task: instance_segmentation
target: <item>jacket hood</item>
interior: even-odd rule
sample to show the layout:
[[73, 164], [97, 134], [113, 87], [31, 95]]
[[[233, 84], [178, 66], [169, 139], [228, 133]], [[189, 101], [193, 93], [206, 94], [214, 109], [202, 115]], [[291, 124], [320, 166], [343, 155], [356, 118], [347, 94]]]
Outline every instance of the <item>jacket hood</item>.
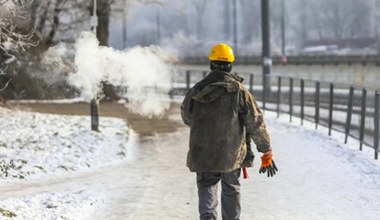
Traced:
[[[242, 78], [237, 78], [238, 76], [227, 73], [221, 72], [217, 72], [216, 74], [220, 74], [222, 73], [224, 76], [224, 80], [222, 81], [213, 82], [205, 87], [193, 96], [192, 95], [192, 99], [198, 102], [203, 103], [209, 103], [214, 101], [222, 96], [226, 92], [231, 93], [236, 92], [239, 90], [239, 86], [238, 82]], [[210, 75], [214, 73], [214, 71], [210, 73]]]

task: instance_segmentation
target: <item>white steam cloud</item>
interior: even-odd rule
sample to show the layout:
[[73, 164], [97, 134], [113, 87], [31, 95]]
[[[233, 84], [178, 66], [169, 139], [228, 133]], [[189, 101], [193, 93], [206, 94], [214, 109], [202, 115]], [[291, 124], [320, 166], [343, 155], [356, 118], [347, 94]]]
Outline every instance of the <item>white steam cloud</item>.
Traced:
[[[108, 47], [98, 46], [98, 41], [92, 32], [83, 32], [76, 42], [74, 50], [75, 50], [75, 68], [74, 72], [69, 74], [67, 79], [70, 84], [80, 89], [82, 98], [89, 100], [95, 97], [102, 89], [102, 82], [106, 82], [118, 87], [125, 88], [128, 99], [128, 108], [137, 113], [149, 116], [155, 116], [160, 115], [169, 107], [170, 103], [167, 97], [168, 93], [171, 88], [171, 77], [174, 70], [173, 66], [167, 60], [168, 54], [160, 48], [155, 46], [145, 47], [136, 47], [123, 51], [119, 51]], [[62, 51], [64, 47], [61, 44], [57, 46], [49, 49], [44, 58], [44, 63], [54, 62], [57, 67], [61, 70], [60, 61], [57, 61], [57, 56], [63, 58], [62, 53], [70, 54], [69, 47], [66, 47], [67, 51]]]

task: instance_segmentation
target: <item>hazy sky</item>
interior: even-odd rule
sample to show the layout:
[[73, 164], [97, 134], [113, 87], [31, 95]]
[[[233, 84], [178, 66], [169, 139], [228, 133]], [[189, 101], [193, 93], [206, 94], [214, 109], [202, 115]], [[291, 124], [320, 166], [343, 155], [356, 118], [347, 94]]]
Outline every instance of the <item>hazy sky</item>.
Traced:
[[[154, 4], [146, 5], [134, 3], [128, 7], [126, 20], [127, 46], [157, 44], [174, 46], [183, 50], [190, 54], [205, 51], [210, 45], [222, 41], [232, 44], [233, 40], [233, 5], [231, 0], [184, 0], [180, 1], [166, 0], [164, 4]], [[301, 48], [313, 41], [326, 42], [334, 41], [345, 42], [360, 38], [375, 38], [378, 27], [376, 20], [380, 21], [376, 8], [380, 8], [380, 1], [376, 0], [325, 0], [315, 1], [293, 0], [285, 0], [285, 10], [286, 38], [287, 48]], [[237, 26], [238, 48], [240, 53], [260, 53], [261, 47], [261, 23], [260, 0], [236, 0], [236, 20]], [[271, 20], [272, 52], [279, 53], [281, 44], [281, 0], [271, 0]], [[110, 41], [112, 46], [123, 49], [122, 20], [122, 12], [116, 12], [112, 21]]]

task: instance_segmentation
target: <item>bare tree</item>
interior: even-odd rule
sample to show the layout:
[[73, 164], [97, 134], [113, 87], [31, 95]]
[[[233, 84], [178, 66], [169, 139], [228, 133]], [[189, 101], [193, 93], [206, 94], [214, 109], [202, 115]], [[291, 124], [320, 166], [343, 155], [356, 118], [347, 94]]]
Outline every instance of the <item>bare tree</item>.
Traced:
[[[11, 63], [17, 59], [13, 53], [20, 49], [24, 50], [27, 46], [35, 45], [30, 40], [33, 35], [34, 29], [27, 31], [22, 29], [17, 26], [19, 19], [23, 19], [24, 14], [24, 10], [30, 5], [32, 1], [22, 0], [17, 1], [5, 0], [1, 0], [0, 3], [0, 52], [0, 75], [5, 75], [5, 71], [10, 63]], [[11, 81], [10, 77], [5, 84], [0, 89], [0, 91], [4, 91]]]
[[[90, 29], [90, 18], [93, 14], [93, 0], [34, 0], [31, 10], [31, 20], [37, 23], [36, 33], [41, 39], [45, 43], [49, 46], [60, 40], [72, 40], [77, 33], [79, 32]], [[96, 13], [98, 18], [97, 35], [100, 45], [108, 45], [109, 27], [110, 17], [112, 8], [110, 7], [117, 4], [117, 8], [121, 8], [128, 7], [132, 1], [136, 1], [145, 4], [150, 4], [154, 3], [163, 4], [167, 0], [96, 0], [97, 5], [97, 9]]]
[[[261, 27], [260, 22], [261, 18], [260, 9], [260, 2], [258, 1], [245, 0], [241, 0], [241, 3], [242, 7], [240, 7], [242, 12], [243, 20], [242, 18], [243, 24], [243, 28], [242, 28], [244, 32], [243, 39], [245, 43], [246, 43], [250, 42], [253, 38], [258, 36], [261, 32]], [[226, 19], [230, 19], [229, 17]]]
[[[306, 4], [300, 3], [302, 4], [296, 6], [296, 8], [292, 8], [291, 10], [295, 12], [291, 18], [290, 25], [291, 30], [294, 34], [298, 45], [296, 46], [300, 47], [304, 47], [309, 38], [310, 23], [309, 20], [308, 13], [311, 11], [308, 4]], [[299, 1], [301, 0], [296, 0]]]
[[[97, 37], [99, 41], [100, 45], [104, 45], [107, 46], [108, 44], [108, 40], [109, 32], [108, 27], [109, 29], [109, 21], [111, 9], [111, 4], [113, 4], [115, 0], [96, 0], [97, 4], [97, 11], [96, 11], [98, 19], [97, 32]], [[94, 4], [93, 6], [94, 1], [90, 1], [91, 3], [89, 6], [89, 10], [91, 15], [93, 15], [93, 10]]]
[[0, 49], [5, 53], [11, 50], [22, 49], [31, 45], [29, 41], [33, 34], [34, 28], [26, 32], [25, 30], [19, 28], [17, 25], [18, 20], [24, 18], [24, 9], [30, 5], [31, 1], [20, 1], [2, 0], [0, 3], [1, 8], [0, 9]]
[[63, 40], [68, 40], [72, 39], [74, 35], [83, 30], [89, 30], [89, 18], [90, 14], [88, 10], [89, 6], [89, 1], [81, 0], [53, 0], [49, 1], [39, 0], [34, 0], [30, 12], [31, 24], [35, 23], [37, 24], [36, 33], [42, 42], [48, 46], [53, 44], [58, 41]]
[[205, 12], [206, 7], [208, 3], [208, 1], [200, 0], [191, 0], [191, 1], [195, 8], [196, 14], [196, 30], [198, 40], [203, 38], [202, 30], [203, 31], [202, 19]]

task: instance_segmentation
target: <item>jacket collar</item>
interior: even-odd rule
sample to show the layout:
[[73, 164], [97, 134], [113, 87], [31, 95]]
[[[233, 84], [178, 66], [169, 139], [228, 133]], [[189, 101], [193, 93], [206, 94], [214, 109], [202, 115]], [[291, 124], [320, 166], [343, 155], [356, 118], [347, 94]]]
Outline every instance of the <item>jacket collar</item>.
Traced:
[[237, 73], [231, 73], [219, 70], [212, 70], [210, 74], [210, 75], [212, 74], [213, 75], [217, 75], [222, 76], [225, 80], [229, 80], [227, 79], [231, 78], [239, 82], [243, 82], [244, 79], [236, 74]]

